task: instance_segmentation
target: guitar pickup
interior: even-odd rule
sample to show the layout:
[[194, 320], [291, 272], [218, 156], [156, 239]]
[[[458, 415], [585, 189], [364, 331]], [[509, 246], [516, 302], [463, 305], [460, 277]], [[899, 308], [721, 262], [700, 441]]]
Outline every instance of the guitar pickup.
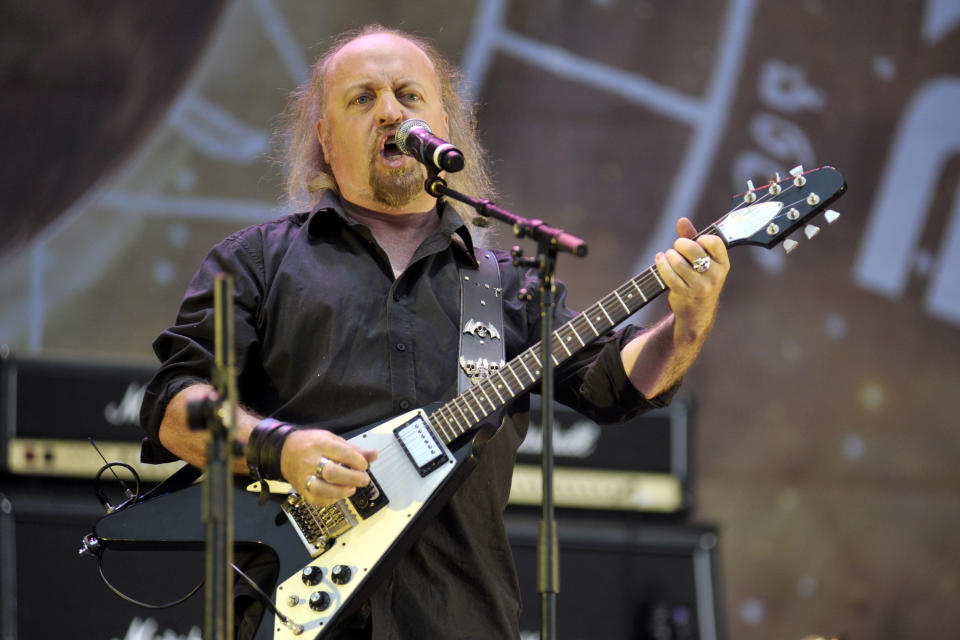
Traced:
[[367, 519], [389, 503], [388, 497], [384, 494], [373, 473], [368, 470], [367, 472], [371, 482], [365, 487], [358, 487], [354, 494], [348, 498], [349, 501], [359, 516], [363, 519]]
[[444, 449], [438, 441], [434, 433], [427, 424], [421, 415], [417, 415], [395, 429], [394, 434], [421, 477], [425, 477], [448, 461], [448, 457]]

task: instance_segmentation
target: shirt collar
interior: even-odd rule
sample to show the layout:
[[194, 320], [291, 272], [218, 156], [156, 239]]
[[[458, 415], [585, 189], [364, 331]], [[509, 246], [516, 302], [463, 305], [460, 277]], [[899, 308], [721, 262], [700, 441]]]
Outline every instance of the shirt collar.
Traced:
[[[457, 211], [442, 199], [438, 203], [438, 208], [441, 218], [438, 231], [445, 237], [450, 237], [455, 253], [465, 259], [472, 267], [479, 267], [475, 256], [473, 241], [469, 229]], [[326, 190], [309, 216], [308, 231], [311, 237], [318, 237], [330, 232], [332, 226], [338, 222], [342, 224], [355, 224], [347, 215], [337, 194], [330, 190]]]

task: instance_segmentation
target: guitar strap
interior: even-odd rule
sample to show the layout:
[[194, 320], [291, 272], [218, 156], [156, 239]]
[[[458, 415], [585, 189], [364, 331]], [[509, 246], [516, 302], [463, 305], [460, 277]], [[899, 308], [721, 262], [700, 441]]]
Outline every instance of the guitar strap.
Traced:
[[502, 284], [496, 256], [491, 250], [475, 249], [479, 270], [467, 269], [462, 266], [458, 267], [461, 289], [461, 314], [460, 350], [458, 362], [458, 392], [462, 394], [472, 386], [505, 365], [505, 352], [503, 331]]

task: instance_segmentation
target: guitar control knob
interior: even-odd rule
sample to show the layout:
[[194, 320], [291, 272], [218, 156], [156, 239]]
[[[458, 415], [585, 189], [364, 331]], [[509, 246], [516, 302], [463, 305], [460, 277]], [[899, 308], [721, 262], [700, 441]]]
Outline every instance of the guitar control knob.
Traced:
[[328, 608], [331, 602], [331, 596], [325, 591], [316, 591], [311, 594], [309, 600], [309, 607], [315, 611], [322, 611]]
[[335, 565], [331, 571], [331, 580], [338, 585], [344, 585], [352, 578], [352, 572], [349, 566], [343, 565]]
[[313, 586], [319, 584], [322, 579], [322, 571], [320, 568], [312, 566], [307, 566], [302, 571], [301, 577], [304, 583], [309, 586]]

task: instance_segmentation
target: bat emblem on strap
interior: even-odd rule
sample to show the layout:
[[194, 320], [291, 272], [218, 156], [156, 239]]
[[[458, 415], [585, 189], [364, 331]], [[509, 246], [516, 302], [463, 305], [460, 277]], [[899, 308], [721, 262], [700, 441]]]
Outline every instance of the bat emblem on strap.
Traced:
[[467, 333], [473, 335], [478, 338], [483, 339], [489, 338], [494, 339], [502, 339], [501, 336], [495, 327], [487, 325], [487, 324], [470, 318], [464, 326], [463, 333]]

